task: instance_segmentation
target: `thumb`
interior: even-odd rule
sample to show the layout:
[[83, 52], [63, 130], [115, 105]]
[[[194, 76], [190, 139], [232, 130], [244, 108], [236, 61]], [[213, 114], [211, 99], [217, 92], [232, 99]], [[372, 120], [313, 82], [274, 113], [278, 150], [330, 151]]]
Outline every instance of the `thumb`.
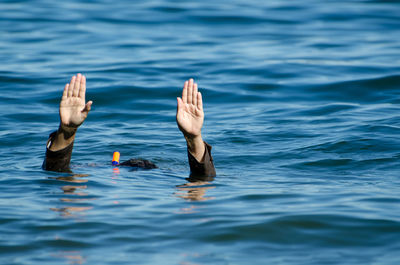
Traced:
[[93, 103], [92, 101], [88, 101], [85, 106], [85, 108], [81, 111], [83, 112], [87, 114], [88, 114], [91, 109], [91, 107]]

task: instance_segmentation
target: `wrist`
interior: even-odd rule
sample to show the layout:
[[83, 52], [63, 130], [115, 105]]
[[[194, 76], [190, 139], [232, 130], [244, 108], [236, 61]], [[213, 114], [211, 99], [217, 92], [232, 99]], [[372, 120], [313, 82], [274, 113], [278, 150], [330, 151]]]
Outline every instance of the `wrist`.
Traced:
[[62, 134], [64, 139], [68, 139], [75, 135], [76, 131], [77, 131], [78, 127], [76, 127], [68, 126], [62, 123], [60, 123], [58, 131], [59, 136], [61, 134]]
[[184, 137], [186, 141], [189, 148], [189, 149], [193, 149], [200, 143], [202, 144], [203, 142], [201, 134], [197, 135], [184, 135]]
[[76, 134], [77, 128], [67, 126], [61, 123], [60, 123], [59, 127], [55, 136], [51, 144], [48, 148], [52, 151], [57, 151], [65, 148], [74, 142], [75, 134]]

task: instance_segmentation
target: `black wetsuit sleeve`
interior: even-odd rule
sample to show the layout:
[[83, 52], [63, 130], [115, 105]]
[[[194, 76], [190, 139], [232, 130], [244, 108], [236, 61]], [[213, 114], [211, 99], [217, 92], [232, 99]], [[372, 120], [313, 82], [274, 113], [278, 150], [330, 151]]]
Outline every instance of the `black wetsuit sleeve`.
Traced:
[[190, 173], [190, 178], [201, 180], [208, 180], [213, 178], [216, 176], [216, 172], [214, 167], [213, 160], [211, 153], [211, 151], [212, 147], [204, 141], [205, 147], [205, 152], [203, 157], [203, 161], [202, 163], [198, 162], [194, 156], [190, 154], [189, 150], [188, 153], [188, 158], [190, 167], [191, 175]]
[[49, 135], [49, 138], [46, 145], [46, 156], [44, 161], [42, 167], [44, 170], [61, 172], [71, 172], [69, 167], [73, 148], [73, 143], [63, 149], [56, 151], [51, 151], [49, 148], [51, 145], [56, 135], [56, 130]]

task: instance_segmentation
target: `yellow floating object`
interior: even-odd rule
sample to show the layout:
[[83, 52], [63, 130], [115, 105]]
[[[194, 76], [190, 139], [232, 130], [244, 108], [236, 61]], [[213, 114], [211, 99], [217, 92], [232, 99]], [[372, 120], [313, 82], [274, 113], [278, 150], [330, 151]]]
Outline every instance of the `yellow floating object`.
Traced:
[[115, 165], [119, 165], [120, 155], [120, 153], [118, 152], [114, 152], [113, 155], [112, 164]]

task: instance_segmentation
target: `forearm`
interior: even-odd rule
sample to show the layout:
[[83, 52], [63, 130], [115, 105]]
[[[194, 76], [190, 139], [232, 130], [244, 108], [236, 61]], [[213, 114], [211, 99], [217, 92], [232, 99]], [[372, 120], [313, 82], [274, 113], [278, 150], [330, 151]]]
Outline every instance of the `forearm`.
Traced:
[[[46, 147], [46, 156], [42, 166], [44, 170], [63, 172], [70, 172], [69, 166], [73, 147], [73, 140], [69, 145], [68, 142], [70, 141], [60, 141], [59, 139], [60, 135], [59, 131], [55, 131], [50, 134]], [[63, 148], [59, 149], [54, 148], [54, 143], [57, 143], [57, 146]]]
[[62, 124], [60, 124], [58, 130], [50, 134], [48, 142], [47, 140], [46, 156], [45, 160], [43, 164], [43, 169], [51, 171], [68, 172], [70, 171], [69, 166], [71, 158], [73, 146], [74, 141], [77, 128], [73, 127], [69, 127]]
[[211, 151], [212, 147], [206, 143], [207, 142], [202, 141], [201, 146], [202, 146], [204, 151], [201, 155], [201, 160], [200, 160], [196, 158], [192, 155], [188, 148], [188, 159], [190, 167], [191, 174], [189, 180], [192, 181], [200, 181], [198, 180], [204, 181], [208, 180], [207, 181], [211, 180], [216, 176], [216, 172], [214, 167], [213, 160], [211, 153]]
[[204, 161], [205, 147], [204, 142], [202, 138], [201, 134], [197, 136], [186, 136], [185, 134], [185, 138], [187, 145], [187, 147], [189, 152], [197, 161], [201, 163]]

